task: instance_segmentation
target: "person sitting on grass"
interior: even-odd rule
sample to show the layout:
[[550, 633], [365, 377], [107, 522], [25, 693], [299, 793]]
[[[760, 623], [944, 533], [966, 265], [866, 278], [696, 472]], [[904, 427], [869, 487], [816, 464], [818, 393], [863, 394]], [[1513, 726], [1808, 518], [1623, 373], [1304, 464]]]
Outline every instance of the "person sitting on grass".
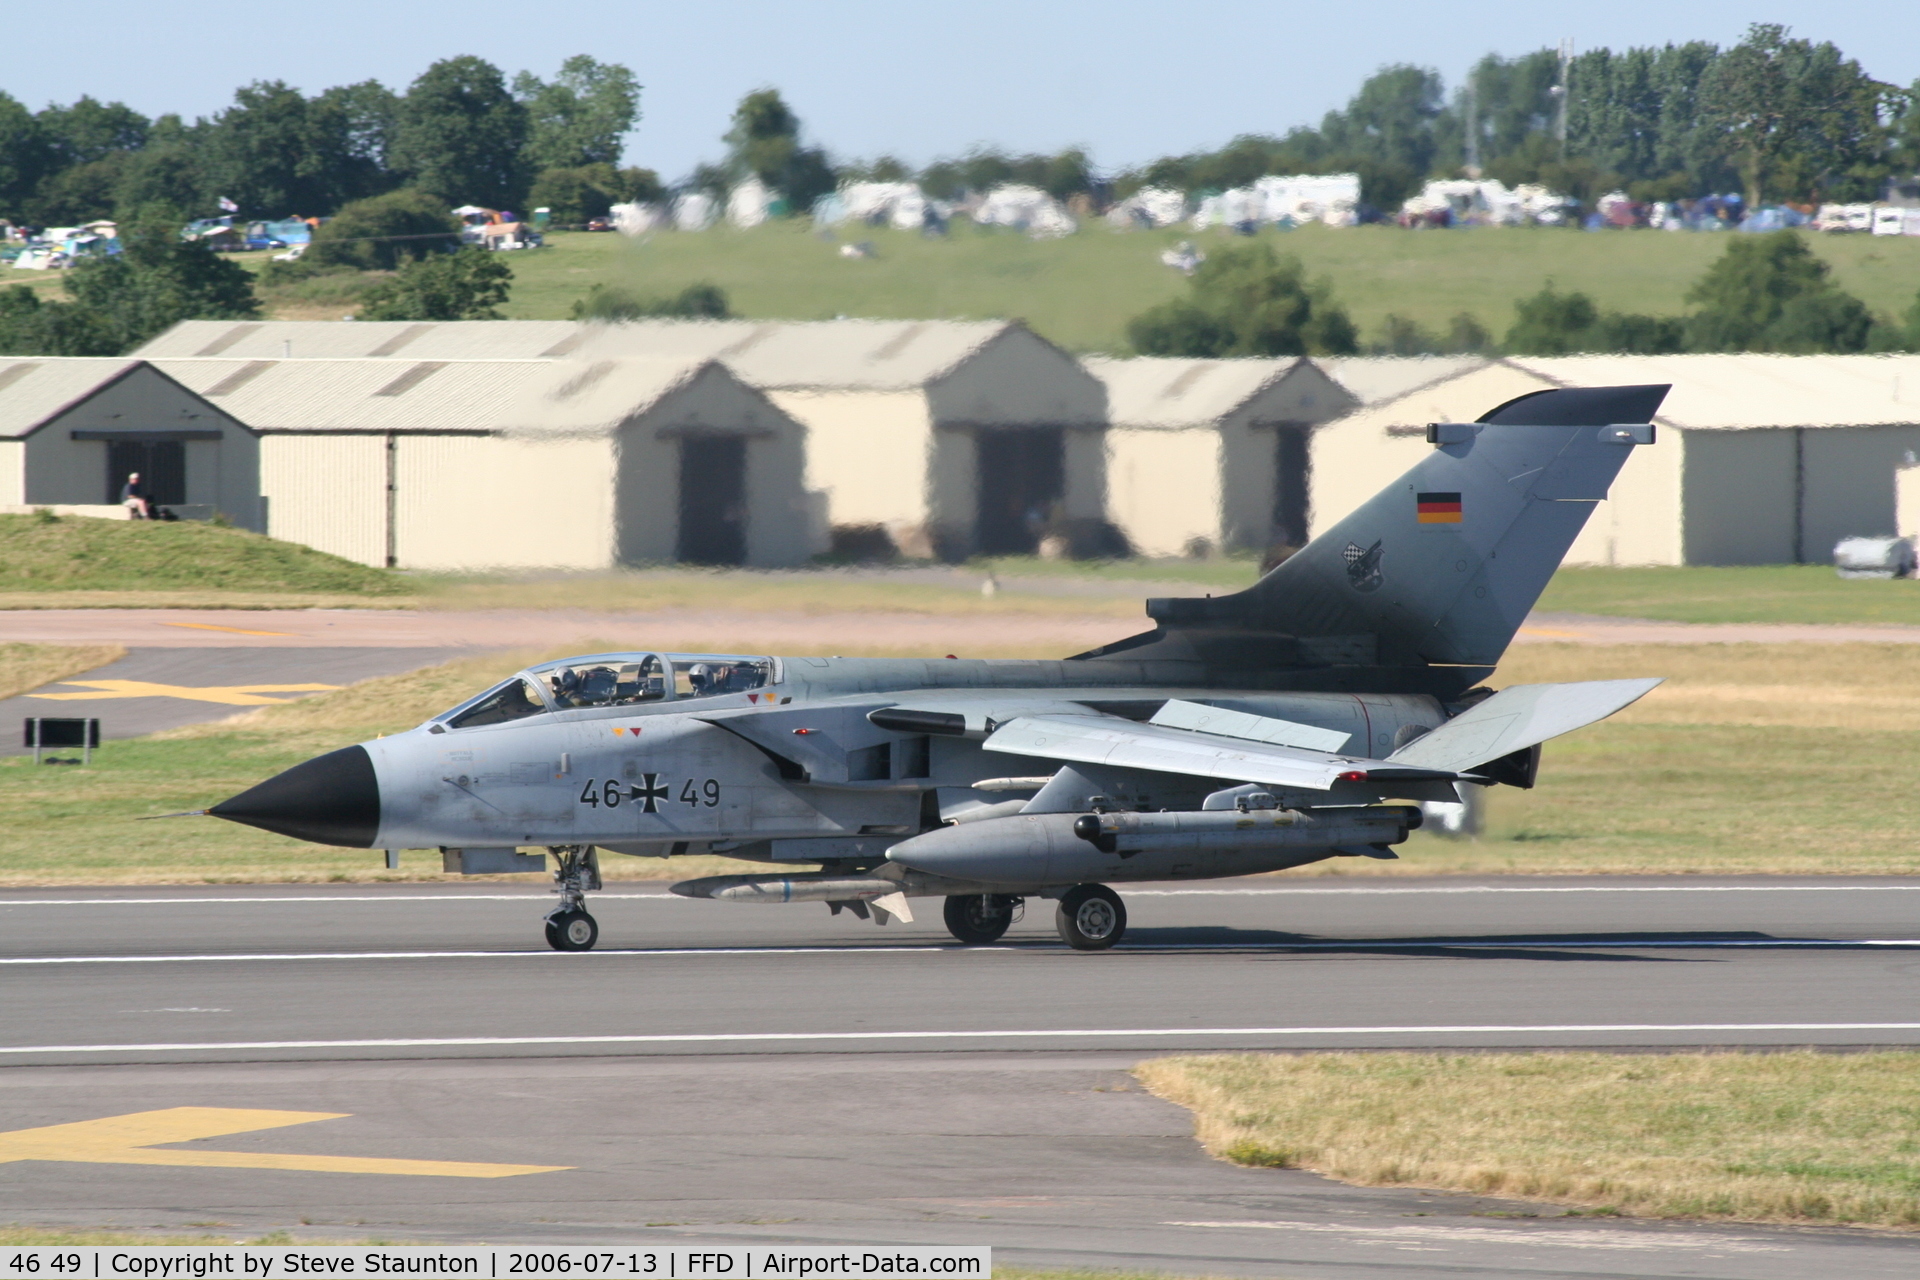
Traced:
[[129, 473], [121, 495], [121, 504], [128, 509], [131, 519], [151, 519], [151, 508], [138, 472]]

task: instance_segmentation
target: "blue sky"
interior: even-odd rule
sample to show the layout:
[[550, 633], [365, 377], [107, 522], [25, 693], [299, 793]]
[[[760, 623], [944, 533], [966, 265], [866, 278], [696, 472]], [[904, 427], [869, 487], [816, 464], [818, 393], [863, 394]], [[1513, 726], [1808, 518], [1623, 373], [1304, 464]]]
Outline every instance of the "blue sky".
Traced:
[[1920, 15], [1905, 3], [1827, 5], [1816, 15], [1717, 0], [1622, 0], [1581, 7], [1472, 0], [1300, 4], [1223, 0], [1148, 5], [1132, 0], [1000, 0], [659, 3], [655, 0], [504, 5], [341, 0], [310, 6], [188, 8], [145, 0], [102, 0], [51, 38], [16, 45], [0, 86], [33, 108], [91, 93], [150, 113], [212, 114], [230, 101], [234, 86], [257, 79], [283, 79], [309, 92], [371, 77], [401, 88], [434, 59], [466, 53], [547, 76], [573, 52], [630, 65], [645, 85], [642, 125], [629, 141], [628, 159], [675, 179], [700, 160], [718, 157], [730, 109], [743, 93], [768, 84], [781, 88], [815, 140], [843, 158], [891, 152], [915, 164], [983, 142], [1023, 151], [1084, 145], [1105, 168], [1221, 143], [1238, 132], [1281, 132], [1343, 103], [1365, 76], [1381, 65], [1406, 61], [1439, 69], [1450, 84], [1489, 50], [1511, 56], [1570, 37], [1580, 49], [1704, 39], [1733, 44], [1751, 21], [1783, 21], [1802, 37], [1833, 41], [1878, 78], [1906, 85], [1920, 77]]

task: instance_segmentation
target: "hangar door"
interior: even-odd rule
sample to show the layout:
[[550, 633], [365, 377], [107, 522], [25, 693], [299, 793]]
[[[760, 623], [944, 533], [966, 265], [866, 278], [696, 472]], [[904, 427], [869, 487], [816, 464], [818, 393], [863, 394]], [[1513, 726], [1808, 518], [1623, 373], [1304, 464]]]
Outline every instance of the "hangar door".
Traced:
[[978, 553], [988, 555], [1033, 554], [1065, 493], [1064, 437], [1061, 428], [985, 429], [976, 433], [978, 502], [975, 540]]
[[118, 505], [128, 474], [139, 473], [149, 501], [154, 506], [182, 506], [187, 502], [185, 443], [179, 440], [138, 440], [117, 439], [107, 441], [106, 504]]
[[1308, 541], [1310, 476], [1309, 426], [1295, 423], [1276, 424], [1275, 481], [1272, 536], [1275, 543], [1295, 548], [1304, 547]]
[[746, 482], [746, 438], [736, 436], [686, 437], [681, 442], [676, 559], [687, 563], [713, 565], [740, 565], [746, 562], [747, 487]]

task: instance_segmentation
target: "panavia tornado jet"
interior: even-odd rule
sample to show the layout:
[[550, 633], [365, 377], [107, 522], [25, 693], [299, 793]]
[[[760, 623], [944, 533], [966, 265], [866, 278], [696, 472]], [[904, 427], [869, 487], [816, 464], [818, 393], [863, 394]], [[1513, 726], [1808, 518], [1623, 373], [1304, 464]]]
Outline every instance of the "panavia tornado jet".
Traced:
[[471, 874], [546, 870], [551, 855], [559, 902], [544, 923], [554, 949], [589, 950], [599, 931], [586, 906], [603, 854], [661, 857], [714, 853], [767, 864], [765, 874], [699, 878], [672, 886], [676, 894], [730, 902], [821, 902], [860, 919], [912, 921], [911, 899], [943, 898], [945, 925], [964, 944], [995, 942], [1030, 898], [1054, 901], [1061, 939], [1084, 951], [1112, 947], [1127, 925], [1116, 883], [1240, 876], [1344, 857], [1393, 858], [1429, 801], [1456, 802], [1466, 787], [1534, 786], [1543, 741], [1609, 716], [1651, 690], [1657, 679], [1485, 688], [1513, 635], [1635, 446], [1651, 444], [1665, 385], [1541, 391], [1503, 404], [1475, 423], [1431, 424], [1432, 454], [1242, 593], [1147, 601], [1153, 629], [1064, 660], [900, 660], [635, 652], [593, 654], [535, 666], [406, 732], [320, 755], [211, 808], [212, 815], [319, 843], [358, 848], [440, 848], [448, 868]]

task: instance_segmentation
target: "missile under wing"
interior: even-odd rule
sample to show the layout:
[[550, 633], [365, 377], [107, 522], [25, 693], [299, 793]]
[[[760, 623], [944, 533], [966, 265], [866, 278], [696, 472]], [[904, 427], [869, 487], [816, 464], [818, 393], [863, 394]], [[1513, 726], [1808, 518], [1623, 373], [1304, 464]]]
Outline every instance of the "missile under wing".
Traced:
[[853, 659], [635, 651], [581, 656], [534, 667], [409, 731], [322, 755], [211, 808], [212, 815], [321, 843], [368, 848], [439, 848], [449, 868], [470, 873], [541, 870], [551, 855], [560, 902], [545, 922], [550, 946], [586, 950], [599, 936], [585, 897], [600, 886], [599, 857], [717, 853], [768, 865], [766, 874], [687, 880], [675, 892], [719, 901], [816, 902], [873, 921], [913, 920], [912, 899], [941, 898], [948, 929], [966, 944], [996, 941], [1029, 897], [1054, 901], [1062, 939], [1083, 950], [1110, 947], [1125, 933], [1125, 906], [1112, 883], [1254, 874], [1345, 856], [1388, 858], [1420, 820], [1419, 801], [1456, 799], [1459, 787], [1533, 786], [1543, 741], [1607, 716], [1645, 693], [1657, 680], [1518, 686], [1495, 693], [1482, 684], [1633, 448], [1651, 444], [1664, 386], [1547, 390], [1500, 405], [1477, 422], [1430, 426], [1431, 454], [1244, 592], [1216, 598], [1149, 600], [1152, 629], [1061, 661]]

